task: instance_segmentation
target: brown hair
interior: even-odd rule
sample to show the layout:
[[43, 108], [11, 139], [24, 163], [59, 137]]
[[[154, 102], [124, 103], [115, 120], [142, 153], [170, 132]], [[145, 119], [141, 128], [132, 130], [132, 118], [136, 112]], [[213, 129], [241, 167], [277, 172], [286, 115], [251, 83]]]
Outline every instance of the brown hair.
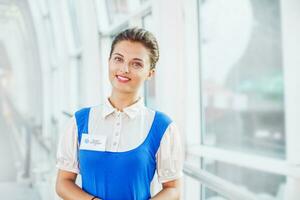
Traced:
[[121, 41], [126, 40], [134, 42], [138, 42], [144, 45], [149, 51], [150, 55], [149, 54], [150, 60], [150, 69], [156, 68], [155, 67], [155, 66], [159, 58], [159, 51], [158, 44], [156, 39], [152, 33], [144, 29], [140, 28], [131, 28], [123, 31], [116, 35], [112, 42], [111, 49], [109, 57], [110, 59], [116, 44]]

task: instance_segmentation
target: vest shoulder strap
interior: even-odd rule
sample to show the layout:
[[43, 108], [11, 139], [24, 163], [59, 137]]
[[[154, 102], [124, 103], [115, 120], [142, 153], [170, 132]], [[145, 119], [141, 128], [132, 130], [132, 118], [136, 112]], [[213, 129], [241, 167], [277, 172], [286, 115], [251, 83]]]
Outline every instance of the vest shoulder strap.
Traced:
[[151, 141], [154, 152], [153, 152], [155, 155], [159, 147], [164, 134], [168, 127], [172, 122], [172, 120], [169, 116], [162, 112], [158, 111], [156, 111], [155, 116], [153, 123], [153, 127], [151, 135], [152, 138]]
[[78, 141], [80, 145], [82, 133], [88, 133], [88, 129], [89, 115], [90, 109], [89, 107], [87, 108], [83, 108], [79, 110], [76, 112], [75, 113], [76, 122], [77, 126], [78, 134]]

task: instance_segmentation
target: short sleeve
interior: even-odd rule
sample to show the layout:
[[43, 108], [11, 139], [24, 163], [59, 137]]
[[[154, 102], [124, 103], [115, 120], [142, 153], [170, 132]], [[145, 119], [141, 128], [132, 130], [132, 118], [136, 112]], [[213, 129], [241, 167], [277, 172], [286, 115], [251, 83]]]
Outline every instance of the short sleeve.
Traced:
[[60, 138], [58, 147], [57, 152], [57, 154], [56, 167], [62, 170], [73, 172], [78, 174], [79, 173], [79, 169], [77, 153], [78, 149], [77, 128], [76, 121], [75, 117], [72, 117], [72, 118], [68, 120], [67, 124], [63, 133]]
[[158, 180], [161, 184], [162, 183], [174, 180], [179, 178], [182, 176], [183, 172], [182, 173], [183, 167], [183, 150], [181, 138], [178, 129], [173, 121], [168, 127], [165, 132], [160, 144], [160, 146], [156, 155], [157, 163], [157, 168]]

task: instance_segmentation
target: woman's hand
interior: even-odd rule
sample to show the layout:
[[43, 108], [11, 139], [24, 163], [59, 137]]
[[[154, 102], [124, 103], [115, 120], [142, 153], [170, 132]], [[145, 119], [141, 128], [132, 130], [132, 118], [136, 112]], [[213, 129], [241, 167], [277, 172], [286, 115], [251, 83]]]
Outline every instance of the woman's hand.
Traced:
[[[75, 182], [76, 180], [77, 174], [75, 173], [62, 170], [59, 169], [57, 176], [56, 185], [56, 191], [59, 196], [63, 199], [68, 200], [90, 200], [94, 197], [84, 191], [78, 186], [77, 186]], [[99, 200], [99, 198], [95, 198], [98, 200]]]

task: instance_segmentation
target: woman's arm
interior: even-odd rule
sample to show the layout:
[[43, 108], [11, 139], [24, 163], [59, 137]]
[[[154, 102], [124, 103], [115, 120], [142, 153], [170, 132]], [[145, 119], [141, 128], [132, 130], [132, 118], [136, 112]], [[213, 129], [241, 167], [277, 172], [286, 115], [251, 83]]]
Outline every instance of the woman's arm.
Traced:
[[[85, 192], [78, 186], [75, 183], [77, 175], [76, 173], [66, 171], [62, 170], [59, 169], [58, 171], [56, 183], [56, 191], [57, 193], [62, 199], [67, 200], [90, 200], [94, 197], [93, 196]], [[93, 200], [99, 200], [99, 198], [95, 199]]]
[[162, 184], [163, 185], [163, 189], [156, 195], [152, 198], [150, 199], [153, 200], [179, 200], [180, 198], [181, 192], [180, 194], [181, 184], [181, 179], [177, 179], [177, 180], [170, 181]]
[[162, 139], [156, 156], [157, 160], [157, 170], [158, 180], [162, 183], [163, 189], [156, 195], [151, 200], [179, 200], [181, 191], [181, 182], [183, 163], [183, 153], [181, 139], [179, 132], [175, 124], [171, 123], [165, 132]]

